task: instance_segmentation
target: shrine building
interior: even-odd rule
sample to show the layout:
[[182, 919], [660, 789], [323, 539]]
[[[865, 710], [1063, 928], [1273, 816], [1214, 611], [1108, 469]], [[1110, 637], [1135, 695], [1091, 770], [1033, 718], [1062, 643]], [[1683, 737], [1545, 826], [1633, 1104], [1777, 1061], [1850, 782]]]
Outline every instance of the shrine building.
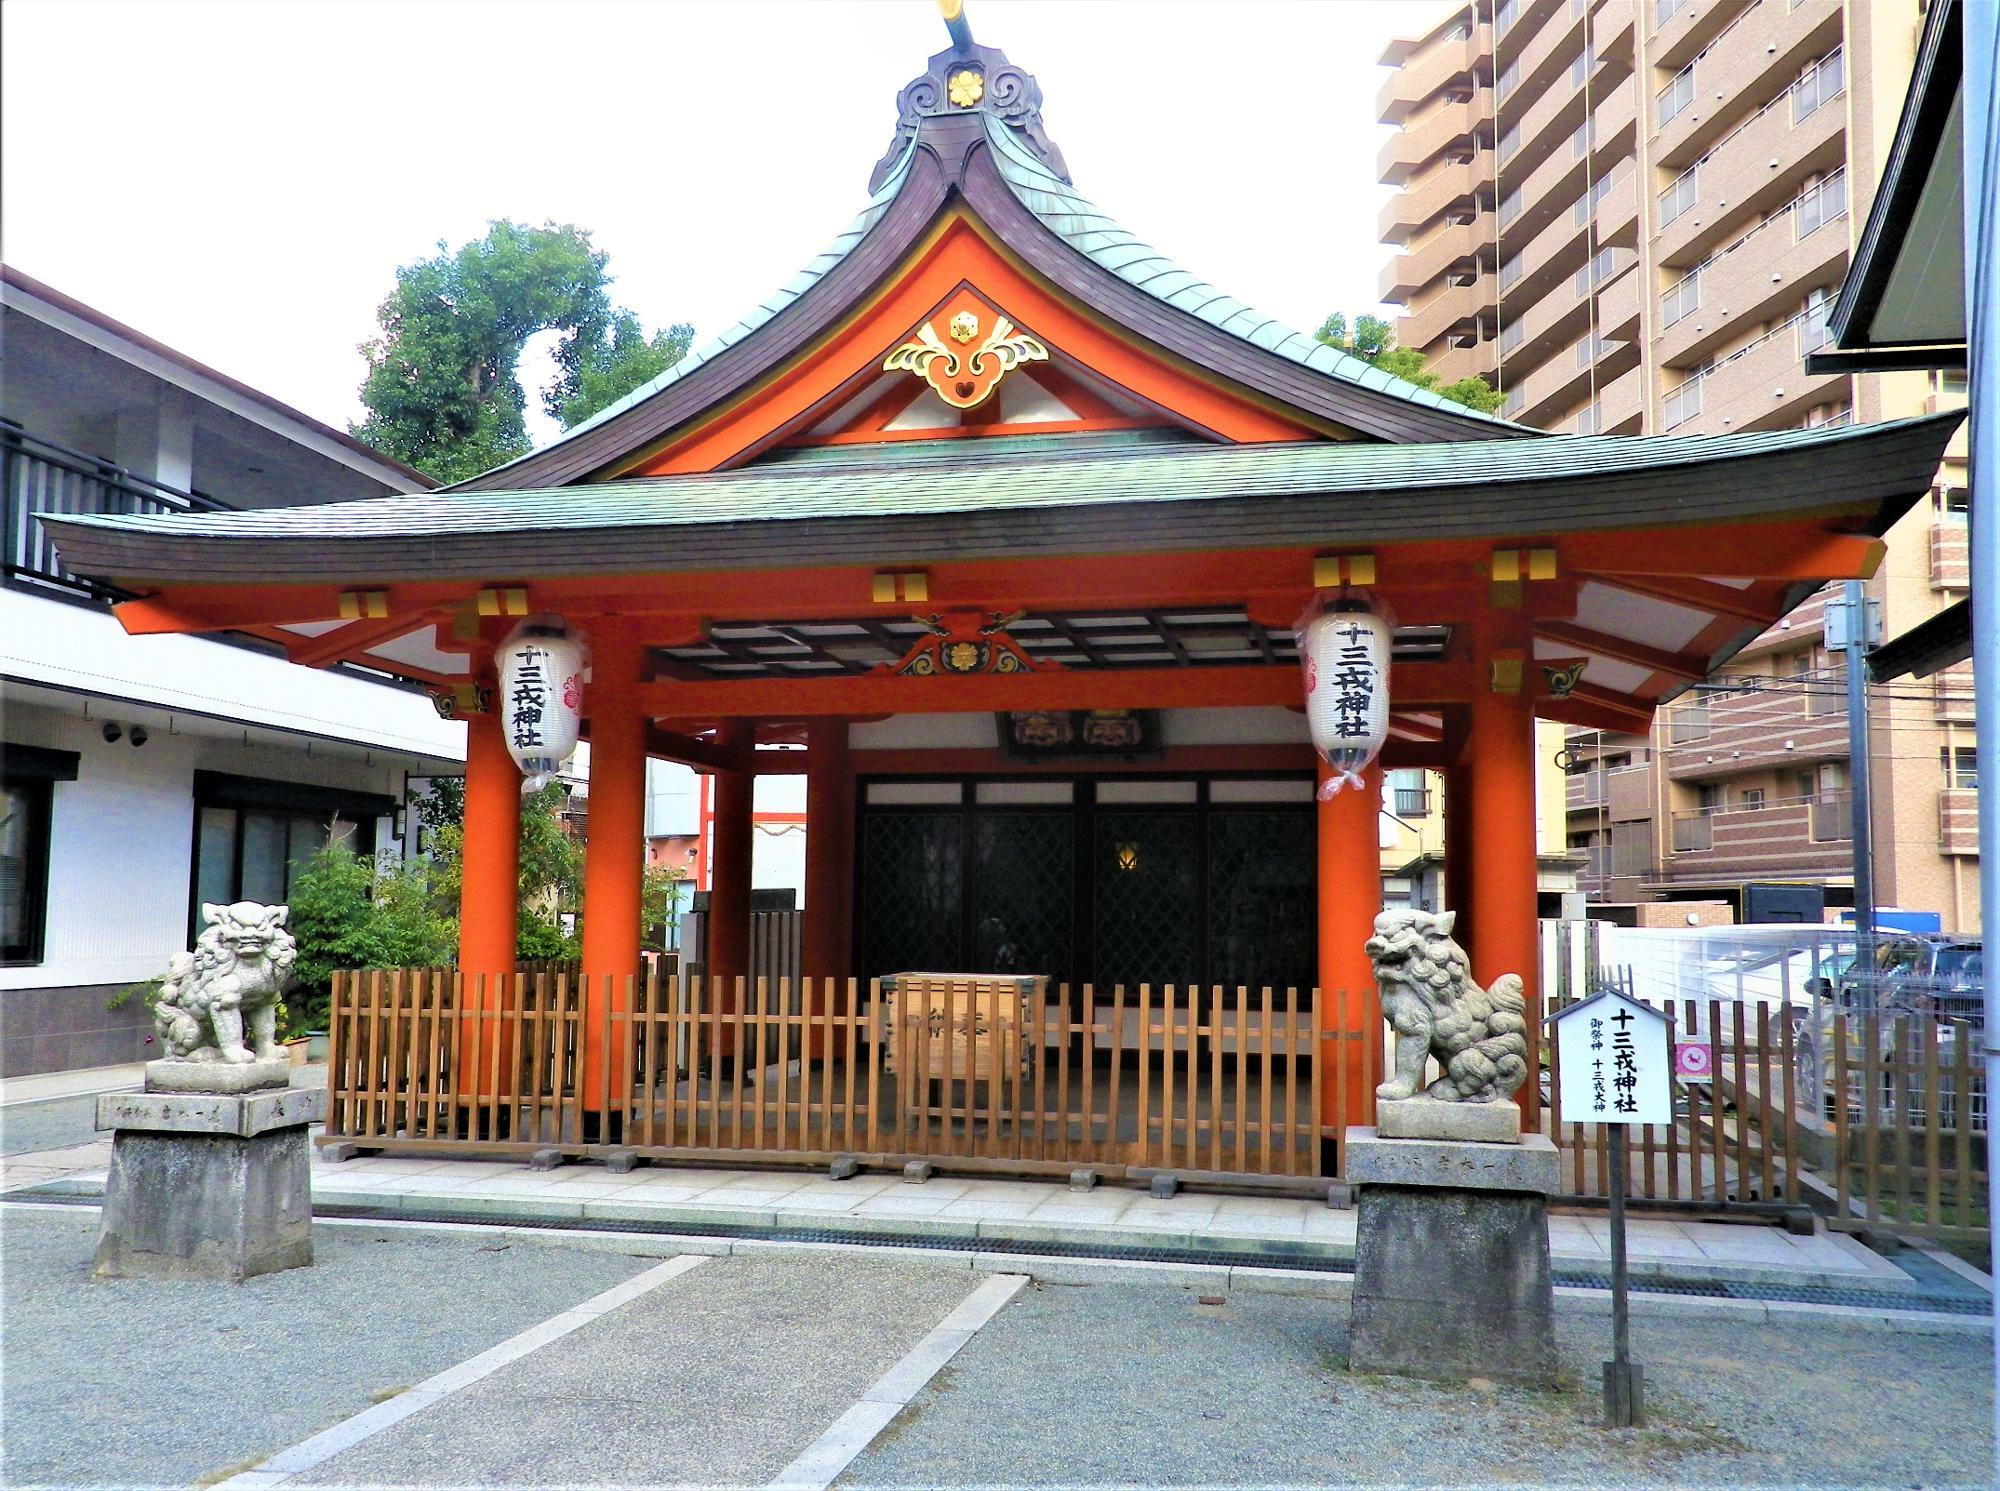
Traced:
[[[456, 972], [368, 971], [337, 989], [331, 1135], [382, 1148], [637, 1150], [645, 1157], [943, 1155], [1019, 1172], [1068, 1165], [1310, 1175], [1333, 1174], [1340, 1125], [1367, 1118], [1383, 1044], [1364, 941], [1381, 904], [1378, 827], [1383, 769], [1429, 767], [1446, 777], [1447, 900], [1477, 979], [1537, 974], [1536, 719], [1633, 732], [1825, 582], [1870, 575], [1888, 527], [1927, 492], [1957, 417], [1682, 438], [1551, 437], [1466, 408], [1268, 319], [1169, 259], [1091, 205], [1043, 123], [1041, 89], [945, 2], [951, 41], [903, 91], [860, 216], [801, 272], [714, 341], [548, 446], [448, 490], [334, 504], [195, 514], [43, 516], [67, 567], [135, 595], [117, 611], [131, 633], [255, 633], [316, 668], [348, 660], [424, 684], [469, 725], [460, 960]], [[515, 948], [520, 770], [495, 696], [495, 651], [526, 617], [557, 618], [588, 646], [589, 813], [580, 970], [521, 970]], [[1295, 624], [1316, 598], [1363, 600], [1394, 623], [1388, 742], [1361, 787], [1317, 801]], [[703, 967], [642, 966], [643, 797], [649, 756], [713, 775], [712, 889]], [[752, 786], [757, 773], [804, 773], [809, 798], [801, 979], [762, 977], [751, 933]]]

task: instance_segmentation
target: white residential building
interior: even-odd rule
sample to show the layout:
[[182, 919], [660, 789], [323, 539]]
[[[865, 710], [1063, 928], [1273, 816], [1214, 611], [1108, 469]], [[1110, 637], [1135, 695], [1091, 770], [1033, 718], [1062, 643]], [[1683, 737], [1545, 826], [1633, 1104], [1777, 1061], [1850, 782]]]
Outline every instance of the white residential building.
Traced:
[[279, 639], [129, 634], [109, 612], [116, 595], [67, 575], [32, 515], [38, 511], [152, 511], [287, 505], [413, 492], [433, 484], [418, 472], [11, 269], [0, 267], [0, 460], [4, 460], [4, 585], [0, 585], [0, 1076], [136, 1060], [147, 1054], [148, 1020], [138, 1001], [106, 1009], [120, 989], [164, 971], [169, 954], [185, 946], [202, 900], [284, 900], [296, 869], [335, 832], [360, 849], [401, 851], [408, 780], [461, 770], [464, 726], [440, 719], [423, 692], [356, 668], [313, 669], [289, 661]]

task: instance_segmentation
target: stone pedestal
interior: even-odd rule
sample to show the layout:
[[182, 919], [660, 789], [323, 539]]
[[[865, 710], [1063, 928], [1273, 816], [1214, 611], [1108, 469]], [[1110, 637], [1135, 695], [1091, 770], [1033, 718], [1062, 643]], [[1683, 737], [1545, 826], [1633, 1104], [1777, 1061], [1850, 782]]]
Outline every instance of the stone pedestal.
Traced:
[[312, 1263], [308, 1125], [325, 1118], [325, 1089], [277, 1087], [243, 1094], [152, 1092], [102, 1095], [98, 1100], [97, 1128], [114, 1130], [114, 1146], [93, 1270], [94, 1277], [203, 1278], [233, 1281]]
[[1558, 1184], [1557, 1150], [1547, 1138], [1531, 1134], [1517, 1144], [1381, 1138], [1372, 1127], [1347, 1130], [1347, 1178], [1358, 1194], [1357, 1254], [1350, 1333], [1351, 1369], [1445, 1380], [1479, 1377], [1542, 1387], [1554, 1385], [1556, 1365], [1546, 1203]]

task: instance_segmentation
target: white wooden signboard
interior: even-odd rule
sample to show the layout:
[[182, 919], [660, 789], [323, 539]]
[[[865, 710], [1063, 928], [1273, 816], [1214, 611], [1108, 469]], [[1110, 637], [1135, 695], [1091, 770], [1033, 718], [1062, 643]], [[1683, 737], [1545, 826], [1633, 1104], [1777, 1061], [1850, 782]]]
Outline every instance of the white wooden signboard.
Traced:
[[1560, 1068], [1559, 1097], [1563, 1122], [1625, 1125], [1668, 1124], [1673, 1122], [1673, 1055], [1668, 1018], [1647, 1006], [1608, 991], [1572, 1005], [1553, 1016]]

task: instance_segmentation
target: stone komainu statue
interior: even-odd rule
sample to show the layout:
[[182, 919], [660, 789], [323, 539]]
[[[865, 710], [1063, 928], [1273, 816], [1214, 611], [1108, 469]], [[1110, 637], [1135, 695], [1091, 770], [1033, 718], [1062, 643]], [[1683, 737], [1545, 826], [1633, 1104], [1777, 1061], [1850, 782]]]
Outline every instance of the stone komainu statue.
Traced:
[[1379, 914], [1365, 948], [1374, 964], [1383, 1015], [1395, 1030], [1395, 1075], [1376, 1089], [1379, 1100], [1408, 1099], [1417, 1093], [1428, 1056], [1436, 1056], [1443, 1074], [1425, 1090], [1432, 1099], [1460, 1102], [1492, 1102], [1510, 1097], [1528, 1076], [1523, 979], [1506, 974], [1485, 991], [1470, 979], [1467, 953], [1450, 937], [1456, 914], [1393, 909]]
[[295, 940], [286, 928], [290, 908], [245, 902], [224, 905], [205, 903], [201, 909], [207, 925], [193, 951], [175, 954], [155, 1008], [155, 1022], [169, 1059], [241, 1064], [281, 1056], [276, 1040], [277, 1010], [298, 953]]

